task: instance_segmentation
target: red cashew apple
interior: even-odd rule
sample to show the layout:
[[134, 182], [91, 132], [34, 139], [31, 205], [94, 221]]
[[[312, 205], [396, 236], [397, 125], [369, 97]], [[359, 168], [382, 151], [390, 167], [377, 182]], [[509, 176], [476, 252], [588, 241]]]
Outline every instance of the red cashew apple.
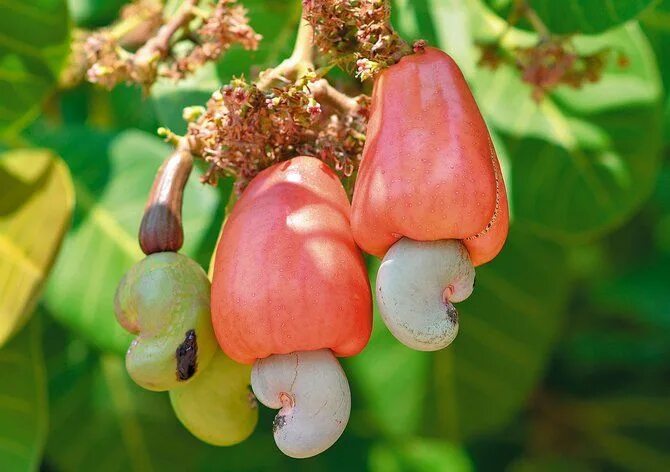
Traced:
[[498, 159], [488, 130], [470, 90], [459, 68], [450, 56], [438, 49], [426, 48], [404, 58], [381, 73], [374, 85], [366, 143], [353, 197], [352, 210], [352, 230], [357, 244], [368, 253], [384, 258], [378, 274], [376, 292], [381, 315], [392, 333], [403, 343], [418, 350], [438, 350], [451, 343], [458, 331], [458, 315], [452, 303], [466, 299], [473, 290], [474, 268], [493, 259], [503, 247], [508, 231], [509, 218], [506, 191]]
[[279, 449], [293, 457], [308, 457], [319, 453], [331, 446], [341, 434], [348, 420], [350, 407], [350, 394], [347, 380], [335, 356], [351, 356], [361, 351], [368, 341], [371, 330], [371, 295], [364, 261], [351, 233], [349, 200], [337, 176], [321, 161], [310, 157], [299, 157], [275, 165], [259, 174], [246, 189], [225, 223], [215, 257], [212, 291], [212, 316], [215, 333], [222, 348], [233, 360], [254, 365], [252, 372], [252, 387], [259, 400], [267, 406], [281, 409], [275, 420], [274, 435]]

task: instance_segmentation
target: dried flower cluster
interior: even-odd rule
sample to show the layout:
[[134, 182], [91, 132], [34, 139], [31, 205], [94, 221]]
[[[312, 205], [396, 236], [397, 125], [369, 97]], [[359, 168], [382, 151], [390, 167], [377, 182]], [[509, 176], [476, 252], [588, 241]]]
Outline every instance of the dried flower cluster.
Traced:
[[[328, 98], [330, 87], [323, 79], [316, 80], [314, 76], [307, 76], [294, 83], [265, 92], [243, 79], [236, 79], [213, 94], [205, 109], [195, 112], [189, 110], [186, 117], [195, 120], [190, 123], [187, 136], [191, 150], [210, 163], [210, 169], [204, 179], [210, 183], [215, 183], [219, 174], [236, 176], [236, 189], [239, 194], [253, 177], [262, 170], [278, 162], [300, 155], [312, 155], [320, 158], [332, 166], [344, 176], [350, 176], [357, 169], [365, 139], [364, 134], [367, 118], [367, 98], [349, 99], [346, 107], [334, 106], [337, 102]], [[323, 95], [322, 104], [317, 100]]]
[[355, 62], [357, 75], [363, 80], [373, 77], [386, 67], [395, 63], [403, 56], [411, 53], [411, 49], [394, 30], [390, 22], [390, 2], [383, 0], [302, 0], [305, 17], [314, 29], [316, 43], [320, 50], [337, 60]]
[[[220, 0], [206, 8], [198, 7], [198, 0], [185, 0], [179, 9], [168, 21], [163, 21], [163, 5], [153, 0], [140, 0], [124, 8], [120, 21], [109, 27], [92, 32], [77, 35], [74, 42], [71, 65], [66, 75], [65, 83], [73, 83], [78, 74], [84, 75], [87, 80], [110, 89], [122, 82], [139, 84], [146, 88], [150, 87], [159, 77], [182, 78], [207, 62], [216, 60], [235, 43], [247, 49], [256, 49], [261, 38], [249, 25], [246, 9], [232, 0]], [[134, 52], [127, 48], [139, 46]]]
[[605, 66], [609, 50], [605, 49], [586, 55], [582, 55], [575, 51], [568, 38], [553, 38], [548, 40], [541, 40], [536, 46], [525, 48], [517, 48], [511, 51], [507, 51], [498, 44], [486, 44], [480, 45], [482, 52], [479, 65], [493, 69], [497, 68], [502, 64], [511, 64], [521, 72], [521, 79], [533, 87], [532, 95], [535, 101], [541, 101], [547, 93], [559, 86], [566, 85], [575, 88], [580, 88], [587, 83], [594, 83], [600, 81]]
[[248, 50], [256, 50], [262, 37], [249, 26], [246, 8], [236, 4], [236, 0], [220, 0], [215, 6], [211, 14], [203, 18], [203, 23], [191, 38], [196, 44], [185, 57], [177, 59], [172, 65], [170, 75], [176, 78], [181, 78], [185, 75], [194, 71], [205, 63], [217, 60], [232, 44], [239, 44]]

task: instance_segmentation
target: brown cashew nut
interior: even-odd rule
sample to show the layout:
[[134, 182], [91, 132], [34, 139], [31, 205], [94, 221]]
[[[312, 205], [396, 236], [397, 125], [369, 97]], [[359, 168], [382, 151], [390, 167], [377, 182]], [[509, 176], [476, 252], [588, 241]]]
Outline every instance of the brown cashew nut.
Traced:
[[193, 157], [187, 149], [179, 148], [165, 160], [157, 174], [146, 205], [139, 232], [139, 242], [143, 252], [147, 255], [160, 252], [176, 252], [183, 246], [184, 236], [182, 222], [182, 206], [184, 189], [193, 167]]

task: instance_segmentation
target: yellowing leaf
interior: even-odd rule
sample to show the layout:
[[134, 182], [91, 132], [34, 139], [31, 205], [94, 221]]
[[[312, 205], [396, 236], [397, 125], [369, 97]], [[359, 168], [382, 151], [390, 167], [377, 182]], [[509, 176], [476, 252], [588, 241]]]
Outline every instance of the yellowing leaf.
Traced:
[[63, 162], [47, 150], [20, 150], [3, 153], [0, 157], [0, 347], [25, 323], [34, 308], [42, 285], [51, 268], [56, 254], [71, 220], [73, 205], [73, 191], [69, 171]]

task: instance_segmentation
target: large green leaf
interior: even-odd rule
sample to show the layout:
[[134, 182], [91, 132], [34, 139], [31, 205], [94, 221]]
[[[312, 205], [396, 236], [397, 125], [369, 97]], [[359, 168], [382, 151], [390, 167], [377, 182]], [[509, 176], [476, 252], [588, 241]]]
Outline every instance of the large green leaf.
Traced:
[[[134, 131], [125, 132], [113, 137], [93, 134], [85, 129], [70, 129], [67, 133], [45, 140], [58, 148], [72, 171], [77, 197], [77, 203], [74, 226], [65, 241], [45, 295], [46, 305], [56, 318], [102, 349], [123, 352], [127, 349], [131, 338], [117, 323], [113, 311], [113, 299], [117, 283], [130, 266], [143, 257], [137, 242], [137, 234], [144, 206], [156, 172], [163, 160], [171, 151], [170, 147], [151, 135]], [[191, 255], [198, 253], [200, 245], [212, 231], [219, 202], [216, 191], [199, 183], [196, 172], [187, 185], [184, 202], [185, 253]]]
[[42, 337], [41, 318], [35, 317], [21, 333], [0, 350], [0, 471], [29, 471], [38, 470], [46, 437], [48, 419], [46, 377], [41, 341]]
[[459, 306], [460, 326], [459, 335], [451, 347], [435, 354], [434, 379], [436, 386], [433, 408], [429, 410], [437, 420], [437, 431], [455, 440], [463, 440], [478, 434], [496, 429], [508, 422], [520, 409], [540, 378], [552, 347], [556, 341], [564, 314], [568, 283], [564, 254], [557, 246], [540, 240], [515, 226], [503, 251], [492, 263], [477, 269], [477, 284], [472, 296]]
[[45, 97], [56, 85], [60, 71], [69, 51], [69, 24], [65, 0], [1, 0], [0, 5], [0, 136], [13, 134], [38, 115], [40, 106]]
[[[506, 137], [512, 165], [515, 217], [543, 235], [565, 242], [595, 237], [623, 223], [636, 211], [652, 190], [658, 171], [661, 135], [661, 87], [653, 54], [638, 26], [632, 24], [598, 37], [576, 39], [577, 47], [583, 51], [594, 51], [607, 46], [619, 50], [629, 58], [630, 66], [623, 70], [611, 59], [601, 81], [578, 90], [562, 87], [538, 104], [531, 99], [529, 87], [521, 82], [518, 72], [508, 67], [502, 67], [495, 71], [477, 68], [470, 78], [479, 103], [489, 122]], [[478, 31], [488, 36], [504, 26], [488, 14]], [[506, 36], [505, 47], [529, 42], [530, 36], [515, 30]]]
[[[666, 92], [670, 89], [670, 54], [666, 53], [670, 50], [670, 0], [661, 0], [655, 8], [641, 16], [640, 22], [655, 51]], [[670, 96], [666, 101], [664, 120], [665, 125], [664, 132], [665, 144], [670, 143]]]
[[70, 222], [74, 203], [74, 193], [69, 172], [64, 163], [50, 152], [45, 150], [27, 150], [8, 151], [0, 156], [0, 186], [2, 193], [0, 204], [0, 348], [12, 334], [21, 328], [35, 308], [43, 284], [49, 272]]
[[[570, 34], [574, 33], [587, 34], [595, 34], [623, 24], [636, 17], [646, 9], [655, 4], [657, 0], [564, 0], [560, 1], [552, 0], [528, 0], [528, 3], [534, 10], [551, 32], [559, 34]], [[509, 18], [514, 0], [484, 0], [504, 18]]]

